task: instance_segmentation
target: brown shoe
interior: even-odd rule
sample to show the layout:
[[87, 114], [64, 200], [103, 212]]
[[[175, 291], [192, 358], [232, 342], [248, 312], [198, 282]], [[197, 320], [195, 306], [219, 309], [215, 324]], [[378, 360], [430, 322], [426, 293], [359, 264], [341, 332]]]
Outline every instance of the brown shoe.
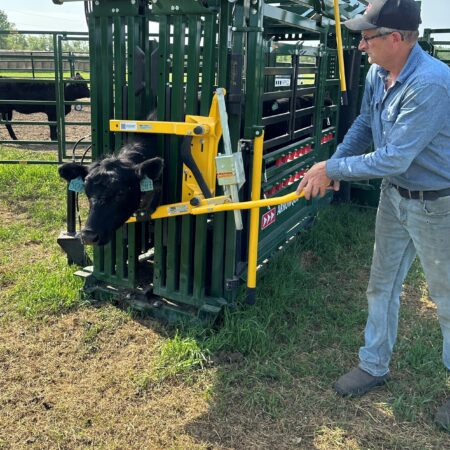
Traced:
[[361, 396], [365, 394], [376, 387], [384, 385], [390, 378], [389, 374], [382, 376], [373, 376], [357, 367], [346, 374], [340, 377], [333, 387], [338, 394], [346, 396]]
[[450, 432], [450, 399], [448, 399], [437, 411], [434, 420], [436, 424], [443, 428], [447, 431]]

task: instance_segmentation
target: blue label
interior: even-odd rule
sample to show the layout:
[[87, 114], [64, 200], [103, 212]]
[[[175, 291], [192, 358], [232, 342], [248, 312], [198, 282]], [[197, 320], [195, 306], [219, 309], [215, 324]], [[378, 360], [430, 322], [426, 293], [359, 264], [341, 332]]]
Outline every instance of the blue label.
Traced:
[[151, 179], [146, 176], [144, 176], [140, 182], [140, 188], [141, 192], [146, 192], [153, 191], [154, 187], [153, 188], [153, 183], [152, 179]]
[[79, 177], [76, 178], [71, 180], [69, 184], [68, 188], [70, 191], [77, 192], [79, 193], [84, 192], [84, 182], [80, 175]]

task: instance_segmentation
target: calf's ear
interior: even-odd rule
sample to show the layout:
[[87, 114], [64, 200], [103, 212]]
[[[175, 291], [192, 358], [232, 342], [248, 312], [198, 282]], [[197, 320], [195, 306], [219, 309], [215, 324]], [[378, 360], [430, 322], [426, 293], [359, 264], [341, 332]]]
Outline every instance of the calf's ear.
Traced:
[[60, 176], [64, 179], [69, 182], [74, 179], [80, 177], [84, 180], [87, 175], [88, 171], [87, 167], [77, 163], [65, 163], [58, 168], [58, 172]]
[[137, 173], [140, 180], [146, 176], [153, 180], [157, 179], [161, 176], [164, 164], [162, 158], [157, 157], [145, 161], [137, 166]]

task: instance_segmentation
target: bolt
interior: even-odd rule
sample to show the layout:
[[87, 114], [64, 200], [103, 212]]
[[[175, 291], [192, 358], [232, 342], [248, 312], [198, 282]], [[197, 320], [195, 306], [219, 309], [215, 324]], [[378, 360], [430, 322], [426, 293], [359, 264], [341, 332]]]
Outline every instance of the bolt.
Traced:
[[97, 0], [95, 1], [95, 5], [97, 5], [97, 6], [101, 3]]
[[131, 4], [134, 5], [136, 2], [136, 0], [131, 0]]

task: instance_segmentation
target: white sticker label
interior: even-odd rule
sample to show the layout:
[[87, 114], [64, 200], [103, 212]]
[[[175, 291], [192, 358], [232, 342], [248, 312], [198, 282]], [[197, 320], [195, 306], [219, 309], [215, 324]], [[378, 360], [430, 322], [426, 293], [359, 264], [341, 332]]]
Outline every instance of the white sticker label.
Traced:
[[120, 125], [120, 130], [125, 131], [133, 131], [137, 130], [137, 126], [136, 122], [121, 122]]
[[275, 79], [275, 87], [288, 87], [291, 85], [291, 81], [290, 77], [276, 76]]
[[151, 130], [153, 128], [152, 125], [148, 124], [139, 124], [138, 128], [141, 130]]
[[168, 207], [168, 213], [169, 215], [173, 215], [183, 213], [185, 213], [189, 211], [189, 209], [187, 205], [177, 205], [179, 206], [174, 206]]

